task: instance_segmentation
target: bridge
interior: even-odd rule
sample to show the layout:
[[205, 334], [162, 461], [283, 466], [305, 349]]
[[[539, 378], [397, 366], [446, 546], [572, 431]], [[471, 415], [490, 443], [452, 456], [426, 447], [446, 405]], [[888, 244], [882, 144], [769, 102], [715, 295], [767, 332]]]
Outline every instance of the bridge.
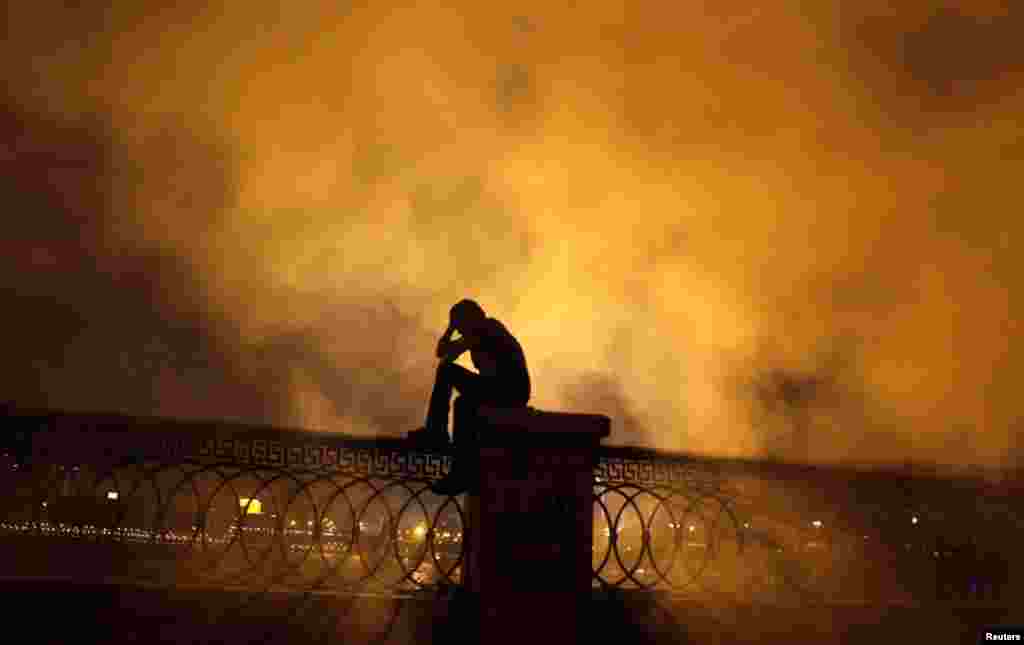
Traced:
[[[466, 586], [474, 512], [471, 496], [439, 497], [428, 486], [451, 469], [451, 453], [410, 448], [405, 442], [216, 422], [193, 422], [43, 411], [17, 413], [4, 419], [9, 440], [0, 463], [0, 577], [6, 589], [57, 588], [75, 598], [102, 597], [102, 589], [134, 590], [137, 596], [167, 599], [166, 592], [210, 597], [205, 606], [224, 605], [209, 629], [228, 614], [267, 617], [271, 605], [286, 607], [284, 623], [325, 623], [320, 633], [367, 633], [367, 640], [423, 641], [423, 633], [396, 636], [400, 606], [411, 623], [437, 625], [455, 591]], [[809, 612], [814, 608], [968, 608], [977, 624], [1020, 616], [1024, 568], [1017, 548], [1024, 529], [1020, 473], [974, 471], [956, 474], [917, 469], [825, 467], [668, 454], [638, 448], [597, 446], [590, 479], [590, 580], [594, 601], [632, 607], [632, 628], [655, 624], [685, 631], [704, 619], [710, 630], [743, 622], [738, 607]], [[559, 541], [550, 524], [556, 514], [518, 513], [481, 547]], [[541, 590], [552, 579], [551, 562], [539, 557], [517, 563], [531, 583]], [[323, 607], [349, 607], [340, 619]], [[360, 629], [349, 619], [376, 617]]]

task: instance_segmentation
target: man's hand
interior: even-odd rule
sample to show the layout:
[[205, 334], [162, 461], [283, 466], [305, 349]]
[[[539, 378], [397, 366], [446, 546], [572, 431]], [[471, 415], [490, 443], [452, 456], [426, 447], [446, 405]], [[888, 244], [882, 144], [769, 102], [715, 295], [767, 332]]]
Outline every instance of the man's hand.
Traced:
[[469, 340], [464, 337], [454, 341], [447, 342], [442, 353], [439, 354], [439, 358], [444, 362], [450, 362], [454, 361], [463, 353], [469, 349]]
[[451, 342], [451, 337], [454, 332], [453, 326], [449, 324], [449, 325], [445, 332], [439, 340], [436, 351], [436, 358], [442, 358], [448, 353]]
[[449, 328], [439, 341], [437, 349], [436, 356], [444, 362], [450, 362], [455, 360], [462, 354], [473, 347], [475, 338], [474, 336], [463, 336], [456, 340], [452, 341], [451, 336], [455, 331], [453, 327], [449, 326]]

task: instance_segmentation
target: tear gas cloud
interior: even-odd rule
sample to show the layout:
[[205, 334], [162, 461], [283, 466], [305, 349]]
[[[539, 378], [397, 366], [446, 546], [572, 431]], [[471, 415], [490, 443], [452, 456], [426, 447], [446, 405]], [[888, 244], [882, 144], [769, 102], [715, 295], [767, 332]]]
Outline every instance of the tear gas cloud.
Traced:
[[787, 454], [775, 439], [803, 426], [809, 438], [795, 459], [1006, 464], [1022, 454], [1013, 372], [1020, 359], [1016, 187], [1024, 163], [1021, 10], [994, 2], [871, 2], [750, 4], [718, 0], [669, 6], [656, 2], [528, 3], [506, 9], [479, 3], [189, 3], [149, 13], [125, 3], [106, 11], [43, 1], [11, 6], [4, 55], [4, 193], [14, 233], [5, 240], [3, 290], [17, 313], [4, 320], [7, 396], [24, 404], [244, 420], [396, 436], [420, 423], [434, 368], [433, 348], [452, 302], [469, 295], [509, 326], [526, 348], [538, 406], [612, 414], [613, 441], [720, 455]]

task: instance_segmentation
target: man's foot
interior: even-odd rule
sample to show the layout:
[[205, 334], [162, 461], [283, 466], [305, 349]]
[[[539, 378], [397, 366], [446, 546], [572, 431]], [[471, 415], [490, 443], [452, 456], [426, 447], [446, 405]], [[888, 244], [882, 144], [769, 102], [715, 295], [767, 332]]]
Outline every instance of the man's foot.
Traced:
[[447, 431], [435, 429], [429, 429], [424, 427], [409, 432], [407, 436], [408, 441], [419, 447], [430, 448], [446, 448], [450, 443]]

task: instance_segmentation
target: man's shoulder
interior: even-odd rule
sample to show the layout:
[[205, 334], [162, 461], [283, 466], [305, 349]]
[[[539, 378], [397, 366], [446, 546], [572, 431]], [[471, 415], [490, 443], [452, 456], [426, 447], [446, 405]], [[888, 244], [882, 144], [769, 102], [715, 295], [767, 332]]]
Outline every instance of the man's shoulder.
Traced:
[[494, 339], [515, 339], [507, 328], [500, 320], [493, 318], [487, 318], [483, 327], [485, 336]]
[[487, 332], [496, 332], [504, 334], [510, 334], [507, 328], [499, 319], [488, 317], [485, 322], [484, 327]]

